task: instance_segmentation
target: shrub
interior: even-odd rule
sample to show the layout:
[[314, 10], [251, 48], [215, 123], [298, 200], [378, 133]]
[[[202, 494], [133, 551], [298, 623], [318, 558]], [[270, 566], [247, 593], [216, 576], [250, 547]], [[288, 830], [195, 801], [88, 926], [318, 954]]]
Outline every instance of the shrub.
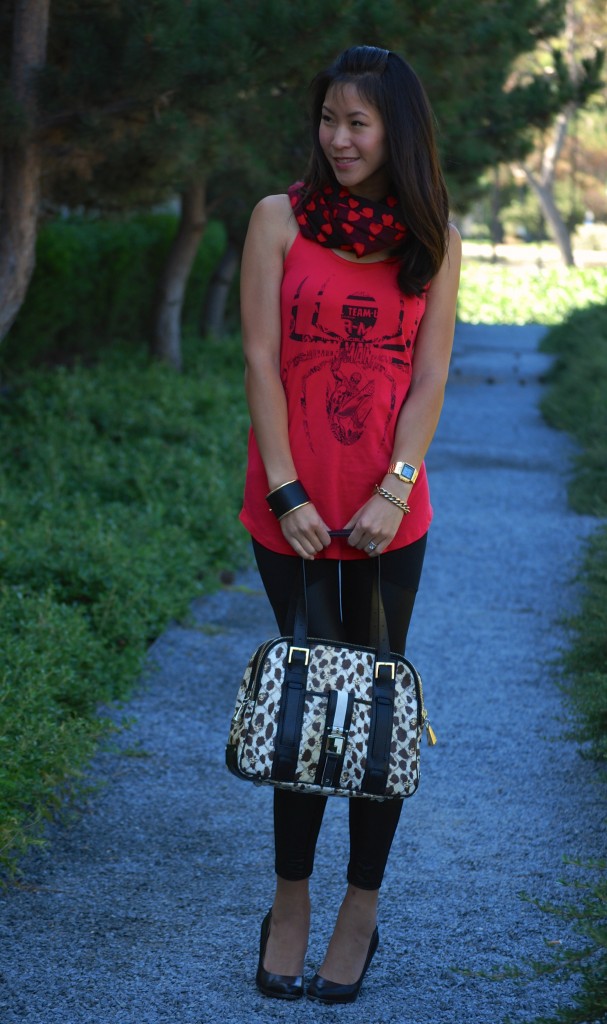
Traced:
[[[23, 368], [37, 361], [64, 361], [67, 356], [94, 355], [116, 341], [139, 345], [147, 338], [156, 282], [176, 229], [176, 218], [171, 215], [147, 214], [114, 221], [74, 218], [49, 222], [42, 226], [38, 236], [36, 269], [24, 304], [0, 351], [0, 358], [6, 367]], [[206, 231], [193, 268], [185, 298], [184, 325], [192, 330], [196, 326], [206, 285], [225, 245], [225, 232], [219, 223], [211, 222]]]
[[562, 324], [552, 329], [543, 341], [543, 348], [556, 354], [555, 366], [549, 376], [549, 389], [542, 403], [542, 412], [550, 425], [567, 431], [579, 442], [580, 452], [575, 462], [575, 470], [569, 493], [571, 506], [578, 511], [598, 515], [607, 515], [607, 306], [593, 306], [587, 309], [575, 312]]
[[80, 774], [105, 726], [97, 711], [104, 704], [125, 696], [139, 673], [147, 647], [172, 618], [185, 615], [193, 597], [218, 585], [218, 571], [243, 563], [248, 549], [247, 535], [237, 522], [243, 475], [232, 467], [245, 466], [247, 421], [238, 339], [215, 342], [186, 341], [186, 373], [179, 375], [124, 346], [114, 346], [93, 366], [60, 367], [13, 374], [0, 399], [0, 703], [0, 862], [7, 866], [40, 835], [39, 825], [80, 782]]
[[529, 264], [522, 266], [464, 260], [458, 306], [458, 318], [466, 322], [492, 324], [502, 323], [523, 324], [527, 323], [558, 324], [575, 309], [603, 302], [607, 289], [607, 267], [596, 267], [567, 269], [561, 266], [540, 267]]

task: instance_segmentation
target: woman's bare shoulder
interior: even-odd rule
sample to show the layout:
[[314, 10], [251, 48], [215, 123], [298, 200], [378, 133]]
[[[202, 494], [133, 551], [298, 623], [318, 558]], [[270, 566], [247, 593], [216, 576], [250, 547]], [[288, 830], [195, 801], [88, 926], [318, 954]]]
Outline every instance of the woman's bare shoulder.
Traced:
[[248, 233], [260, 242], [273, 248], [278, 248], [284, 256], [292, 243], [298, 229], [289, 198], [287, 194], [268, 195], [258, 202], [252, 213]]
[[447, 244], [449, 252], [455, 254], [456, 257], [461, 257], [462, 243], [460, 232], [453, 222], [449, 222], [447, 232]]
[[294, 220], [291, 204], [287, 194], [268, 195], [258, 202], [252, 213], [251, 222], [273, 232], [279, 232], [286, 229], [290, 222]]

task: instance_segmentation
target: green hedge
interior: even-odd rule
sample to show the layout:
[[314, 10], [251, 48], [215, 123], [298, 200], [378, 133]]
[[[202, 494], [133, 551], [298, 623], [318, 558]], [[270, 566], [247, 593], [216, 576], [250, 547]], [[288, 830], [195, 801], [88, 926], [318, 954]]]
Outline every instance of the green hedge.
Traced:
[[550, 425], [567, 431], [579, 442], [580, 452], [575, 462], [575, 474], [569, 491], [570, 503], [576, 511], [607, 517], [607, 306], [593, 306], [574, 313], [562, 324], [552, 329], [544, 340], [543, 347], [557, 356], [549, 381], [550, 386], [542, 404], [542, 412]]
[[[596, 306], [572, 314], [563, 324], [550, 330], [542, 346], [557, 356], [548, 382], [549, 386], [542, 403], [542, 410], [548, 422], [555, 428], [567, 430], [578, 442], [579, 448], [569, 489], [570, 505], [580, 513], [607, 517], [607, 306]], [[574, 642], [565, 656], [569, 695], [575, 715], [576, 733], [594, 757], [607, 761], [607, 530], [599, 527], [587, 547], [581, 574], [583, 587], [580, 613], [572, 621]]]
[[[61, 361], [70, 356], [92, 354], [117, 341], [139, 344], [148, 337], [156, 283], [177, 226], [176, 216], [147, 214], [119, 220], [68, 219], [49, 222], [42, 226], [38, 236], [36, 269], [24, 304], [14, 325], [0, 348], [0, 359], [5, 367], [25, 367], [38, 360]], [[185, 298], [184, 326], [193, 330], [197, 328], [206, 284], [225, 246], [225, 233], [222, 224], [211, 222], [207, 228], [194, 265]]]
[[237, 520], [244, 472], [248, 418], [243, 392], [239, 339], [216, 342], [186, 341], [186, 373], [179, 375], [124, 346], [112, 346], [95, 366], [36, 370], [15, 375], [0, 396], [0, 850], [0, 862], [7, 867], [39, 836], [38, 823], [58, 808], [77, 781], [105, 724], [97, 708], [126, 694], [139, 673], [147, 647], [172, 618], [186, 615], [193, 596], [218, 585], [218, 572], [243, 564], [248, 554], [247, 536]]
[[513, 324], [540, 323], [550, 325], [558, 324], [575, 309], [602, 303], [607, 292], [607, 266], [579, 268], [566, 268], [562, 266], [537, 267], [531, 264], [522, 265], [489, 262], [472, 259], [464, 259], [458, 303], [458, 318], [465, 322], [491, 324]]

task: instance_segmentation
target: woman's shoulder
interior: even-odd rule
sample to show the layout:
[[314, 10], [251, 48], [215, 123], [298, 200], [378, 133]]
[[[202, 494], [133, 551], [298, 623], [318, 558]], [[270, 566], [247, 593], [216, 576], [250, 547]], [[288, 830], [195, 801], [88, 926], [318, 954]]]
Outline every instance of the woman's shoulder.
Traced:
[[453, 222], [449, 221], [447, 227], [447, 248], [448, 252], [452, 252], [461, 255], [462, 241], [459, 230]]
[[270, 229], [278, 230], [288, 224], [293, 218], [292, 208], [288, 195], [286, 193], [269, 195], [260, 200], [253, 209], [251, 220]]
[[250, 229], [269, 243], [279, 244], [285, 252], [289, 247], [298, 230], [288, 195], [286, 193], [266, 196], [256, 204], [252, 212], [250, 224]]

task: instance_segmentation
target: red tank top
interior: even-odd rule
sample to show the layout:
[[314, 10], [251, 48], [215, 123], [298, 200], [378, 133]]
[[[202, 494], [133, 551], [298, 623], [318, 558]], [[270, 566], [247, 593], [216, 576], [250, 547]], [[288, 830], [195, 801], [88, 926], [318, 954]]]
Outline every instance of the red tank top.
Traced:
[[[398, 260], [389, 260], [373, 263], [354, 263], [298, 234], [286, 258], [281, 289], [281, 376], [287, 399], [290, 447], [299, 478], [329, 529], [340, 529], [374, 493], [374, 485], [383, 479], [391, 459], [397, 418], [410, 386], [416, 336], [425, 308], [426, 297], [404, 296], [397, 284]], [[249, 434], [248, 463], [241, 521], [256, 540], [273, 551], [294, 555], [265, 499], [269, 486], [253, 431]], [[409, 499], [411, 513], [405, 515], [389, 550], [400, 548], [420, 538], [428, 529], [432, 515], [426, 473], [423, 465]], [[369, 557], [336, 538], [318, 557], [352, 559]]]

